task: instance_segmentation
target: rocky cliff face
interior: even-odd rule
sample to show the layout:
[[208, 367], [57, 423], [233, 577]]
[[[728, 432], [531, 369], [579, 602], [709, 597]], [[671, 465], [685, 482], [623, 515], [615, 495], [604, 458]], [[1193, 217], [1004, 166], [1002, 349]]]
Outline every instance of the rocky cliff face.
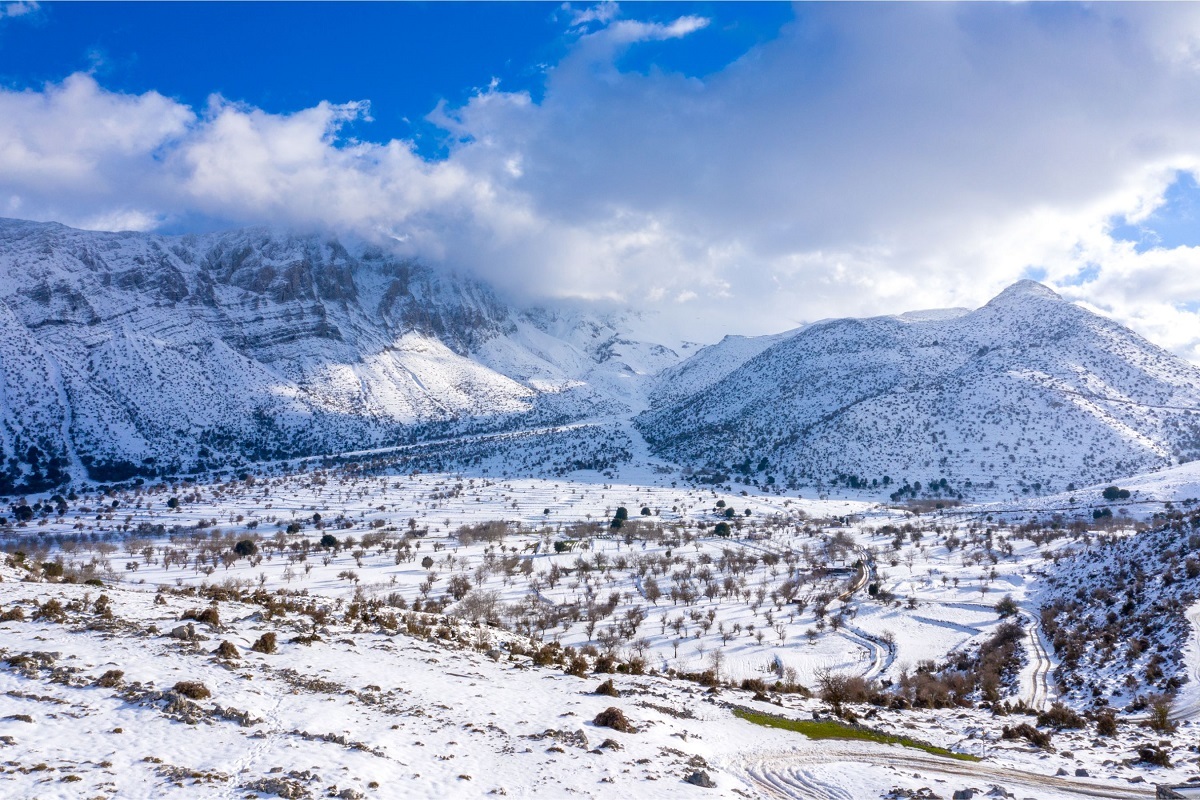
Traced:
[[[585, 415], [600, 407], [619, 412], [605, 393], [588, 390], [595, 377], [611, 368], [611, 344], [622, 340], [612, 321], [589, 319], [565, 332], [547, 332], [560, 321], [552, 313], [515, 311], [477, 282], [393, 257], [373, 246], [345, 244], [332, 236], [288, 236], [260, 229], [178, 237], [78, 231], [53, 224], [0, 221], [0, 333], [2, 492], [58, 485], [65, 474], [107, 481], [294, 455], [378, 447], [420, 435], [423, 426], [470, 419], [500, 426]], [[676, 360], [668, 350], [659, 361]]]

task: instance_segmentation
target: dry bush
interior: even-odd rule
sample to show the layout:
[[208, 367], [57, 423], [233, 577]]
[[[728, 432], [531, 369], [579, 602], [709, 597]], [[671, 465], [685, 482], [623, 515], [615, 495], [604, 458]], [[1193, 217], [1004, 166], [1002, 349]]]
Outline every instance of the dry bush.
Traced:
[[277, 648], [277, 638], [274, 632], [269, 632], [262, 635], [250, 648], [252, 651], [267, 654], [275, 653]]
[[566, 673], [578, 677], [586, 677], [589, 665], [587, 659], [578, 654], [572, 654], [567, 662]]
[[1082, 729], [1087, 725], [1084, 718], [1072, 709], [1057, 701], [1046, 711], [1039, 713], [1037, 719], [1037, 726], [1048, 726], [1057, 730], [1070, 729]]
[[1096, 715], [1095, 721], [1097, 734], [1104, 737], [1114, 737], [1117, 733], [1117, 719], [1115, 713], [1110, 710], [1104, 710]]
[[822, 669], [816, 674], [818, 694], [822, 700], [829, 704], [836, 716], [844, 717], [851, 713], [844, 708], [844, 704], [871, 702], [877, 698], [878, 693], [868, 681], [860, 676], [837, 673]]
[[620, 732], [631, 733], [636, 733], [637, 729], [627, 720], [621, 709], [614, 707], [609, 707], [596, 716], [593, 722], [596, 726], [610, 728]]
[[1152, 729], [1160, 733], [1169, 733], [1174, 731], [1177, 727], [1170, 717], [1171, 697], [1164, 695], [1154, 695], [1149, 700], [1150, 713], [1149, 718], [1145, 724]]
[[1047, 750], [1051, 749], [1051, 733], [1040, 731], [1027, 723], [1022, 723], [1012, 728], [1006, 726], [1002, 728], [1002, 738], [1008, 740], [1025, 739], [1035, 746]]
[[1148, 744], [1138, 747], [1138, 760], [1143, 763], [1169, 768], [1171, 764], [1168, 752], [1165, 748], [1159, 746]]
[[611, 678], [606, 680], [595, 689], [594, 694], [612, 697], [616, 698], [621, 696], [620, 692], [616, 688]]
[[117, 669], [110, 669], [101, 675], [96, 681], [96, 685], [105, 688], [114, 688], [120, 686], [123, 682], [124, 671]]
[[34, 613], [33, 618], [36, 620], [44, 619], [50, 621], [60, 623], [65, 622], [66, 618], [66, 613], [60, 601], [57, 598], [48, 600], [43, 604], [39, 605], [38, 609]]
[[214, 653], [218, 658], [231, 660], [240, 658], [240, 654], [236, 646], [230, 642], [226, 640], [220, 643]]
[[219, 609], [215, 606], [210, 606], [203, 609], [192, 609], [187, 611], [182, 615], [181, 620], [193, 620], [210, 625], [213, 628], [220, 628], [220, 622]]
[[201, 700], [206, 699], [212, 696], [211, 692], [203, 683], [192, 681], [180, 681], [175, 684], [173, 689], [180, 694], [192, 700]]

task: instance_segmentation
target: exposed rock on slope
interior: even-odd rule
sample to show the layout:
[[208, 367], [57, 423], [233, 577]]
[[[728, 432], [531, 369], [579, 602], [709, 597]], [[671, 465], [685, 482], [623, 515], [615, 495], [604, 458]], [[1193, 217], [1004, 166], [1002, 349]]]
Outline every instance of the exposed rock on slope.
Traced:
[[606, 387], [612, 373], [637, 376], [678, 360], [673, 351], [628, 340], [611, 319], [581, 318], [566, 327], [554, 313], [514, 311], [481, 284], [389, 256], [374, 246], [344, 244], [334, 237], [298, 237], [257, 230], [177, 237], [78, 231], [59, 225], [0, 220], [0, 351], [3, 424], [0, 428], [0, 492], [55, 486], [68, 474], [106, 481], [259, 459], [381, 446], [420, 436], [423, 425], [469, 419], [499, 428], [630, 409]]

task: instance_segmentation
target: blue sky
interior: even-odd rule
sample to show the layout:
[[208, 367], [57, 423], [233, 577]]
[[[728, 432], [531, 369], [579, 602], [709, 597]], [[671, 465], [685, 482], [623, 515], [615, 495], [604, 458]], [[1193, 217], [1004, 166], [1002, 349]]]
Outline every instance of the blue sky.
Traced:
[[178, 232], [258, 224], [333, 231], [386, 243], [409, 256], [475, 274], [523, 302], [565, 298], [648, 311], [666, 337], [712, 340], [725, 333], [764, 334], [822, 318], [983, 303], [1014, 280], [1034, 274], [1067, 297], [1111, 315], [1174, 351], [1200, 362], [1200, 184], [1200, 4], [810, 3], [806, 4], [312, 3], [31, 3], [0, 0], [0, 214], [90, 228]]
[[1157, 248], [1168, 249], [1200, 246], [1200, 187], [1193, 172], [1182, 171], [1176, 174], [1163, 193], [1161, 204], [1142, 220], [1132, 222], [1123, 217], [1115, 219], [1112, 234], [1115, 239], [1132, 243], [1138, 253], [1143, 253]]
[[[277, 114], [309, 107], [323, 101], [370, 100], [371, 122], [348, 125], [343, 134], [377, 140], [412, 139], [427, 157], [444, 156], [445, 144], [424, 117], [442, 101], [458, 106], [496, 80], [507, 91], [525, 91], [540, 100], [547, 67], [560, 61], [586, 25], [572, 29], [572, 21], [586, 6], [573, 11], [556, 2], [342, 3], [320, 2], [278, 3], [172, 2], [48, 3], [0, 30], [0, 85], [33, 90], [79, 71], [90, 72], [109, 89], [129, 93], [156, 91], [198, 108], [214, 93]], [[700, 77], [721, 69], [761, 42], [775, 37], [794, 12], [786, 3], [644, 3], [635, 8], [638, 19], [662, 21], [692, 15], [712, 20], [704, 29], [686, 38], [652, 43], [622, 57], [621, 68], [645, 72], [655, 69]]]

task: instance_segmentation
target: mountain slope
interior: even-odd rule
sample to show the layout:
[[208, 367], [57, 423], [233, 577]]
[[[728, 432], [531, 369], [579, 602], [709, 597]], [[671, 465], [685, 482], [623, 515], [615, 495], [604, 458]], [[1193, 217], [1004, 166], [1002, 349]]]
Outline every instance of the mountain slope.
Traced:
[[1200, 456], [1200, 370], [1150, 344], [1122, 326], [1064, 301], [1040, 284], [1022, 280], [975, 312], [836, 320], [814, 324], [769, 347], [718, 382], [638, 417], [638, 428], [661, 456], [708, 467], [713, 480], [737, 470], [792, 487], [844, 484], [909, 495], [986, 494], [1062, 490], [1072, 483], [1092, 483]]
[[649, 399], [652, 408], [663, 407], [704, 391], [720, 381], [743, 364], [773, 345], [790, 337], [795, 332], [785, 332], [777, 334], [754, 337], [727, 335], [720, 342], [703, 348], [684, 361], [663, 370], [655, 378]]
[[[0, 220], [0, 440], [3, 492], [59, 486], [67, 474], [110, 481], [276, 457], [382, 446], [421, 435], [421, 426], [469, 420], [502, 428], [599, 413], [629, 413], [638, 391], [615, 397], [609, 386], [619, 374], [640, 385], [642, 376], [678, 359], [673, 351], [625, 338], [619, 319], [578, 318], [568, 325], [572, 336], [561, 336], [562, 320], [550, 312], [513, 310], [481, 284], [390, 256], [372, 245], [343, 243], [333, 237], [286, 235], [259, 229], [178, 237], [78, 231], [59, 225]], [[623, 350], [644, 356], [635, 368], [612, 356]]]
[[[1197, 458], [1200, 441], [1200, 371], [1110, 321], [1068, 303], [1034, 282], [1018, 283], [976, 312], [957, 309], [866, 319], [829, 320], [765, 338], [728, 337], [693, 354], [638, 340], [633, 315], [597, 315], [580, 309], [514, 309], [479, 282], [399, 259], [370, 244], [252, 229], [181, 237], [78, 231], [54, 224], [0, 220], [0, 494], [44, 490], [86, 477], [103, 482], [188, 472], [285, 457], [355, 451], [491, 432], [542, 429], [568, 422], [599, 422], [562, 445], [563, 466], [599, 463], [575, 438], [600, 447], [632, 418], [656, 455], [723, 483], [736, 471], [763, 484], [823, 490], [839, 484], [880, 496], [979, 496], [1060, 491]], [[446, 451], [435, 463], [472, 462], [479, 454]], [[620, 449], [623, 464], [642, 448], [633, 441]]]

